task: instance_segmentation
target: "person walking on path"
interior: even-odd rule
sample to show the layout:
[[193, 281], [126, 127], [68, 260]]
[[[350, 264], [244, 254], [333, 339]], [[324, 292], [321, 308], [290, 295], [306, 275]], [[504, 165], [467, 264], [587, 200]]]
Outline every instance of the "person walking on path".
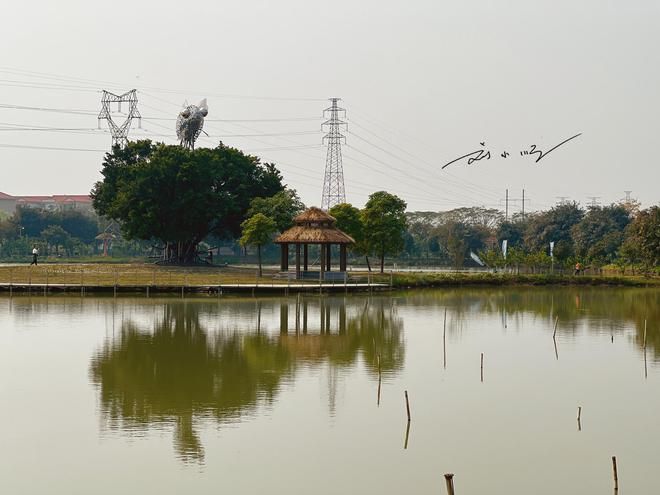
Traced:
[[579, 262], [578, 261], [575, 265], [574, 275], [580, 275], [582, 271], [582, 264]]
[[31, 263], [30, 264], [31, 267], [34, 263], [35, 266], [38, 266], [38, 261], [37, 263], [38, 257], [38, 253], [39, 255], [38, 249], [36, 245], [34, 245], [33, 248], [32, 252], [33, 258]]

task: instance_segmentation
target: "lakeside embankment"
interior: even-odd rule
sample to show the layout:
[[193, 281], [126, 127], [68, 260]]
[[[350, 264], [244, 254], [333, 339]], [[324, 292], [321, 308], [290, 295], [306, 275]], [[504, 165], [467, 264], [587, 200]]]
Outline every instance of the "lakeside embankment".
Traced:
[[[276, 270], [264, 270], [263, 277], [257, 277], [253, 267], [235, 266], [206, 266], [182, 267], [147, 264], [108, 264], [104, 263], [68, 264], [43, 264], [38, 266], [16, 265], [0, 265], [0, 289], [31, 290], [35, 287], [57, 290], [76, 290], [82, 288], [87, 292], [100, 291], [112, 289], [124, 292], [151, 290], [153, 292], [169, 292], [182, 289], [188, 292], [211, 290], [221, 287], [225, 291], [255, 290], [260, 292], [279, 291], [288, 288], [295, 290], [314, 290], [319, 288], [319, 281], [307, 280], [298, 288], [299, 282], [280, 276]], [[551, 286], [584, 285], [595, 286], [660, 287], [660, 277], [600, 275], [518, 274], [479, 272], [388, 272], [384, 274], [352, 271], [349, 275], [347, 290], [379, 289], [393, 288], [398, 289], [474, 286], [492, 287], [501, 286]], [[344, 281], [324, 282], [323, 289], [344, 287]]]
[[651, 287], [660, 287], [660, 278], [656, 277], [647, 278], [640, 276], [598, 275], [582, 275], [516, 274], [483, 272], [479, 273], [447, 272], [440, 272], [436, 273], [394, 273], [392, 277], [392, 287], [397, 288], [415, 288], [473, 286], [549, 286], [556, 285], [560, 286], [577, 285], [604, 286]]

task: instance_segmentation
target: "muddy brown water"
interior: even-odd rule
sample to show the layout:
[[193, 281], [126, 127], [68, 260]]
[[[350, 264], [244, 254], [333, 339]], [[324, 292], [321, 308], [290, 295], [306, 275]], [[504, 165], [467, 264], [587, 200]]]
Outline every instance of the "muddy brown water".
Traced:
[[[210, 297], [181, 298], [32, 296], [0, 297], [0, 494], [230, 493], [241, 494], [446, 494], [443, 473], [454, 473], [455, 494], [600, 494], [613, 492], [611, 457], [617, 455], [620, 494], [660, 494], [658, 442], [660, 438], [660, 289], [581, 288], [433, 290], [370, 295], [274, 298]], [[411, 420], [406, 446], [406, 389], [410, 398]]]

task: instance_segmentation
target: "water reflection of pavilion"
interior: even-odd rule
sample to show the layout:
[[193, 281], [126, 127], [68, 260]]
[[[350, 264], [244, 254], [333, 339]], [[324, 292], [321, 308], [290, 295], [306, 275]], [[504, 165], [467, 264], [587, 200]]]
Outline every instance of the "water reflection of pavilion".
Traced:
[[[151, 324], [139, 324], [129, 317], [120, 322], [118, 331], [91, 360], [92, 381], [99, 386], [102, 416], [109, 429], [131, 434], [141, 433], [156, 425], [174, 425], [176, 453], [184, 460], [202, 460], [204, 455], [196, 424], [200, 419], [213, 418], [220, 423], [235, 422], [277, 402], [277, 395], [283, 385], [292, 381], [301, 364], [308, 366], [328, 365], [332, 369], [354, 365], [360, 357], [369, 373], [377, 377], [376, 353], [381, 355], [381, 370], [385, 375], [394, 373], [403, 366], [402, 320], [396, 315], [389, 298], [355, 299], [312, 297], [280, 300], [258, 300], [254, 303], [239, 305], [241, 319], [232, 308], [231, 328], [211, 329], [212, 319], [223, 318], [221, 306], [205, 303], [170, 301], [159, 306]], [[330, 408], [334, 407], [334, 390], [330, 387]], [[269, 327], [274, 322], [276, 331]]]

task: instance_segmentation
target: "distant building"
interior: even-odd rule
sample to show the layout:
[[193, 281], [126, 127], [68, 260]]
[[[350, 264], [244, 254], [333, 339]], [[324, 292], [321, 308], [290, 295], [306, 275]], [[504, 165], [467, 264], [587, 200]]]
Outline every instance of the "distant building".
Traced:
[[11, 215], [15, 212], [16, 208], [17, 201], [16, 197], [0, 192], [0, 211], [4, 212]]
[[12, 214], [15, 212], [17, 207], [35, 208], [50, 211], [54, 211], [77, 210], [86, 213], [93, 213], [92, 198], [87, 195], [62, 195], [40, 196], [13, 196], [0, 191], [0, 210]]

